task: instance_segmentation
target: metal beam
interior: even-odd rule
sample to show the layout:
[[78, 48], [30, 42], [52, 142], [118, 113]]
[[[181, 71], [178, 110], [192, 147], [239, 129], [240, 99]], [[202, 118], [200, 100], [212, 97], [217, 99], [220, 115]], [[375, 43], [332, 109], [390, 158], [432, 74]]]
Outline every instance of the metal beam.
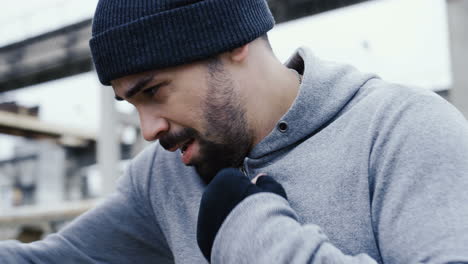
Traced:
[[0, 160], [0, 168], [2, 165], [9, 164], [14, 164], [22, 162], [29, 160], [35, 160], [39, 157], [38, 156], [34, 154], [35, 155], [32, 155], [18, 156], [11, 159], [4, 160]]
[[69, 76], [89, 71], [93, 68], [88, 44], [91, 34], [91, 18], [82, 22], [56, 30], [51, 32], [0, 48], [0, 92], [3, 92]]

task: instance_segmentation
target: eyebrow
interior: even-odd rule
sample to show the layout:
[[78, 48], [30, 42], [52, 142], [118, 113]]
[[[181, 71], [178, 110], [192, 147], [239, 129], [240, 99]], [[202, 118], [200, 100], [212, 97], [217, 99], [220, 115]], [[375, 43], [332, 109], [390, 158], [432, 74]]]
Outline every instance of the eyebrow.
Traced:
[[[155, 75], [150, 75], [140, 80], [129, 89], [127, 90], [125, 94], [125, 98], [128, 99], [132, 97], [139, 92], [150, 82], [155, 79]], [[125, 99], [116, 95], [115, 98], [115, 99], [119, 101], [123, 101]]]

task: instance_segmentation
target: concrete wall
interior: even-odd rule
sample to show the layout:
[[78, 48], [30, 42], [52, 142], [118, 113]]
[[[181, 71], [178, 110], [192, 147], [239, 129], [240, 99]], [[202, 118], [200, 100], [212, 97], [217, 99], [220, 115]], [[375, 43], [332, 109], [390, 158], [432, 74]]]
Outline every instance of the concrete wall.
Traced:
[[448, 13], [450, 38], [453, 79], [453, 86], [450, 92], [450, 100], [465, 116], [468, 120], [468, 0], [447, 0], [447, 9]]
[[37, 163], [38, 175], [36, 191], [36, 203], [44, 205], [46, 204], [51, 205], [63, 202], [64, 201], [65, 187], [65, 178], [66, 162], [65, 149], [60, 146], [48, 141], [38, 141], [39, 148], [38, 153], [39, 158]]

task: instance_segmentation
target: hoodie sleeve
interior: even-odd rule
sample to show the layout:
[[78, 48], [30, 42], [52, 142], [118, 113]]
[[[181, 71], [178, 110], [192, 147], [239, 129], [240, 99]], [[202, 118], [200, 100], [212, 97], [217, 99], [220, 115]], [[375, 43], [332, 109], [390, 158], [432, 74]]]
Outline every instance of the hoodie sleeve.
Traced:
[[[16, 241], [6, 241], [0, 242], [0, 264], [38, 264], [43, 263], [52, 264], [73, 263], [86, 264], [109, 263], [174, 263], [172, 256], [163, 235], [156, 222], [148, 201], [143, 194], [142, 187], [136, 186], [132, 174], [132, 166], [125, 176], [120, 180], [117, 191], [96, 208], [79, 217], [58, 233], [47, 236], [44, 240], [27, 244], [23, 244]], [[146, 178], [140, 174], [141, 178]]]
[[[371, 167], [369, 171], [373, 227], [383, 262], [387, 264], [400, 263], [468, 263], [468, 152], [468, 126], [466, 120], [449, 104], [436, 96], [425, 95], [409, 99], [393, 112], [386, 112], [385, 121], [377, 132], [375, 143], [369, 161]], [[333, 245], [317, 225], [300, 223], [296, 214], [285, 199], [275, 194], [261, 193], [247, 198], [236, 207], [226, 219], [215, 238], [212, 254], [212, 263], [369, 263], [377, 263], [366, 254], [346, 255]]]
[[213, 246], [211, 263], [289, 263], [300, 264], [311, 263], [315, 264], [332, 263], [353, 263], [368, 264], [376, 262], [364, 253], [354, 256], [345, 255], [330, 243], [325, 235], [318, 226], [313, 224], [303, 225], [298, 222], [297, 216], [286, 200], [278, 195], [270, 193], [260, 193], [247, 198], [238, 205], [228, 216], [218, 232]]
[[372, 180], [371, 184], [373, 227], [379, 244], [381, 256], [385, 263], [468, 263], [468, 124], [462, 115], [450, 104], [434, 94], [424, 94], [401, 100], [402, 102], [395, 111], [389, 113], [380, 126], [379, 134], [376, 138], [370, 160]]

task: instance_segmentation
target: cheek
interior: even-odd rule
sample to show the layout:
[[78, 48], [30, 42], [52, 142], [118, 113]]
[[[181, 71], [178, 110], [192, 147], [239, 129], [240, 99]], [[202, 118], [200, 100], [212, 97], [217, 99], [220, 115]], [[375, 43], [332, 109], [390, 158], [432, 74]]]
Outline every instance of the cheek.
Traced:
[[193, 96], [191, 94], [187, 94], [183, 96], [171, 96], [171, 98], [165, 106], [165, 111], [167, 114], [167, 118], [174, 122], [186, 127], [190, 127], [195, 129], [200, 132], [202, 132], [204, 124], [203, 111], [203, 103], [197, 95]]
[[179, 90], [171, 96], [170, 104], [176, 105], [186, 110], [188, 115], [200, 115], [206, 103], [205, 95], [206, 91], [205, 87], [197, 86], [191, 86]]

